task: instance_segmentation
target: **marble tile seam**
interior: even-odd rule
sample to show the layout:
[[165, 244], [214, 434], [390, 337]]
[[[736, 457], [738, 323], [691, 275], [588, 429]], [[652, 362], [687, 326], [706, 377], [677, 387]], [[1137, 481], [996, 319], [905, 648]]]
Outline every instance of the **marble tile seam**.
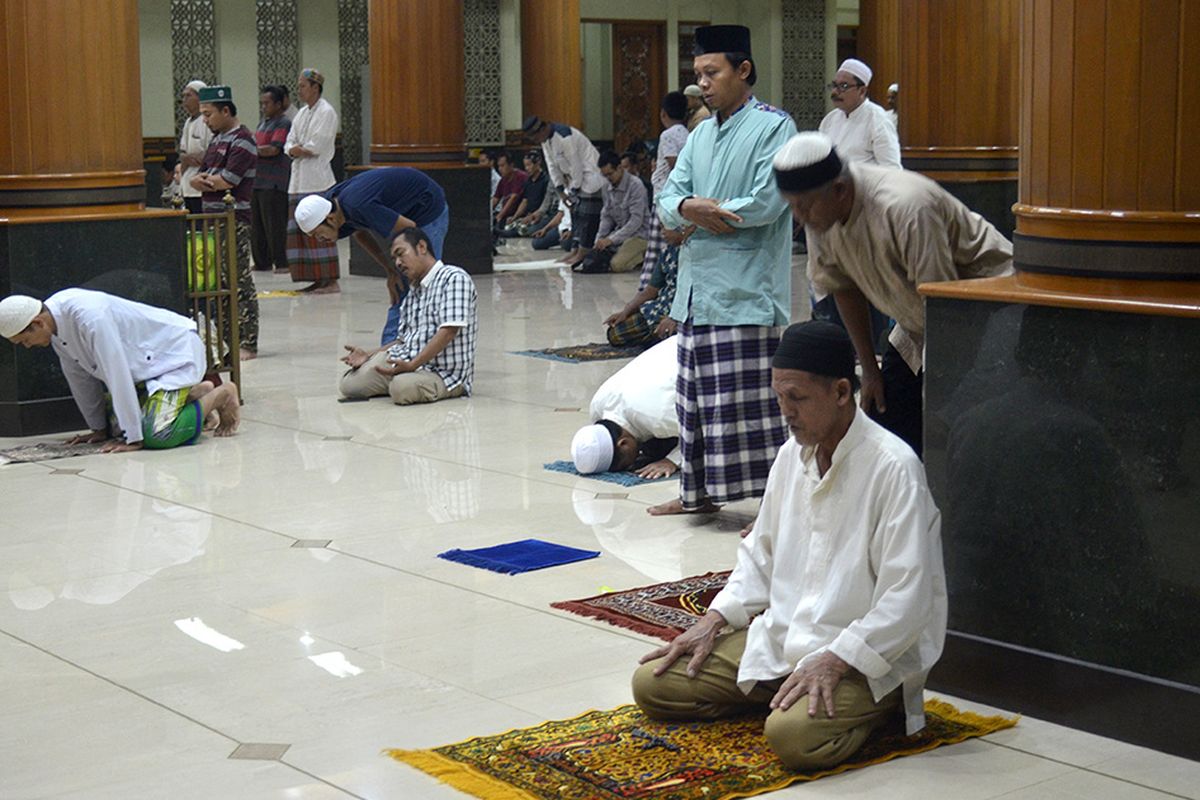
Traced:
[[[1078, 771], [1084, 772], [1156, 793], [1164, 797], [1177, 798], [1181, 800], [1193, 800], [1193, 796], [1179, 794], [1174, 792], [1112, 774], [1097, 768], [1097, 764], [1103, 763], [1103, 761], [1096, 762], [1086, 765], [1076, 764], [1056, 758], [1050, 757], [1016, 745], [991, 741], [986, 737], [981, 737], [978, 741], [996, 747], [1001, 748], [1031, 756], [1041, 760], [1069, 767]], [[1038, 783], [1056, 780], [1058, 778], [1052, 778]], [[1017, 790], [1006, 794], [1015, 793], [1022, 790]]]

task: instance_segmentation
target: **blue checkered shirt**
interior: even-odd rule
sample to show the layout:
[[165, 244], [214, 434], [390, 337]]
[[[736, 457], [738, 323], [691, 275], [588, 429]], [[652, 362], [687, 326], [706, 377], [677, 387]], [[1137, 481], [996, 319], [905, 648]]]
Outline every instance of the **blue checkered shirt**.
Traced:
[[459, 327], [459, 332], [444, 350], [422, 368], [432, 371], [442, 377], [449, 392], [462, 384], [467, 395], [471, 394], [478, 322], [476, 289], [469, 275], [461, 268], [444, 264], [439, 259], [418, 284], [412, 286], [399, 306], [399, 329], [396, 342], [389, 348], [389, 357], [401, 360], [411, 360], [418, 355], [442, 327]]

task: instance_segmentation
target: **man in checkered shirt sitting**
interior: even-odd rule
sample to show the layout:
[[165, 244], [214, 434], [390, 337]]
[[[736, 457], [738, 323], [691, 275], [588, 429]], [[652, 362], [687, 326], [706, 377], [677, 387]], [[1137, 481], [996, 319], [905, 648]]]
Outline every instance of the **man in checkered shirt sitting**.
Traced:
[[340, 379], [339, 390], [344, 397], [354, 399], [388, 396], [398, 405], [431, 402], [470, 395], [472, 383], [477, 330], [477, 294], [471, 278], [462, 268], [445, 264], [434, 256], [429, 236], [418, 227], [403, 229], [393, 240], [391, 252], [398, 268], [412, 287], [399, 306], [399, 329], [395, 340], [371, 351], [348, 345], [341, 360], [351, 368]]

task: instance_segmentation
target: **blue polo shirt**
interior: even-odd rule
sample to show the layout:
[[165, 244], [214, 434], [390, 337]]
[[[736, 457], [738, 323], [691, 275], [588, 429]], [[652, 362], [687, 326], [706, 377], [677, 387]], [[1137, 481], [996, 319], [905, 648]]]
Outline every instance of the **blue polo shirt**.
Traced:
[[339, 238], [343, 238], [360, 229], [370, 229], [384, 238], [390, 238], [398, 217], [402, 215], [410, 219], [419, 227], [435, 221], [446, 208], [444, 192], [439, 185], [419, 170], [407, 167], [393, 167], [368, 170], [336, 185], [322, 195], [328, 199], [338, 201], [347, 221], [338, 232]]

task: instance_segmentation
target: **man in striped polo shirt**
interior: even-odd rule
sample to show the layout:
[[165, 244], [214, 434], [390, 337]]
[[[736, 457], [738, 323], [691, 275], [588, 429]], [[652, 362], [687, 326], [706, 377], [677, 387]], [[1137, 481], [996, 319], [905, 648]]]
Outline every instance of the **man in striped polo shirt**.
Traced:
[[214, 135], [203, 160], [199, 174], [192, 179], [192, 185], [202, 192], [202, 209], [204, 213], [220, 213], [225, 211], [224, 196], [228, 191], [234, 198], [237, 259], [240, 357], [244, 361], [257, 356], [259, 319], [256, 292], [250, 265], [250, 252], [253, 190], [257, 161], [257, 148], [254, 134], [239, 122], [229, 86], [210, 86], [200, 90], [200, 109], [207, 125]]

